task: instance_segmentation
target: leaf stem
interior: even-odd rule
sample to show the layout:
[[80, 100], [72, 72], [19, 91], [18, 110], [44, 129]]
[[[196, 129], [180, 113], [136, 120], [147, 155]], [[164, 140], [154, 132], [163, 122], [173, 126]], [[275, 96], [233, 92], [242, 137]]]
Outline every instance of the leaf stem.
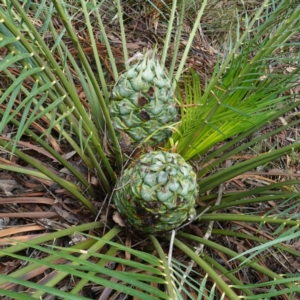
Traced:
[[118, 17], [121, 34], [122, 45], [124, 58], [124, 62], [126, 70], [128, 69], [129, 65], [128, 60], [129, 60], [127, 48], [126, 36], [125, 31], [123, 18], [123, 14], [122, 9], [121, 2], [120, 0], [116, 0], [118, 13]]
[[166, 285], [170, 299], [176, 299], [175, 293], [174, 290], [172, 277], [170, 268], [167, 261], [166, 256], [160, 244], [154, 235], [149, 235], [152, 243], [158, 253], [159, 256], [162, 261], [164, 267], [164, 271], [166, 278]]

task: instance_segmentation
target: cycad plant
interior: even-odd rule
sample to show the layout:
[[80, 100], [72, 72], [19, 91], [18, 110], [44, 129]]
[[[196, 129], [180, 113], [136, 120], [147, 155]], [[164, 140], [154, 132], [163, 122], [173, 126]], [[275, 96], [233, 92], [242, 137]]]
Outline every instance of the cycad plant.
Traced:
[[[245, 11], [237, 11], [236, 27], [228, 35], [225, 50], [217, 53], [215, 67], [204, 82], [197, 72], [185, 67], [198, 31], [203, 38], [201, 19], [210, 8], [208, 2], [166, 1], [144, 4], [139, 2], [83, 1], [3, 1], [0, 6], [1, 91], [0, 98], [0, 144], [2, 151], [0, 169], [7, 174], [21, 173], [22, 180], [43, 187], [39, 193], [14, 198], [7, 196], [1, 198], [2, 217], [25, 219], [17, 226], [1, 230], [2, 244], [1, 251], [0, 295], [6, 299], [53, 299], [113, 299], [128, 295], [134, 299], [275, 299], [295, 299], [300, 294], [297, 260], [300, 255], [297, 244], [298, 228], [299, 174], [290, 167], [297, 162], [299, 145], [297, 135], [289, 136], [288, 143], [274, 143], [279, 134], [296, 128], [300, 122], [298, 118], [299, 52], [300, 6], [298, 1], [266, 0], [248, 14], [245, 0]], [[153, 31], [165, 28], [163, 42], [151, 45], [153, 52], [146, 50], [128, 54], [127, 27], [132, 9], [141, 14], [146, 13], [155, 25]], [[184, 35], [183, 24], [192, 11], [195, 17], [187, 41], [181, 42]], [[112, 47], [112, 41], [116, 36], [121, 48]], [[274, 168], [283, 163], [286, 171]], [[30, 207], [38, 207], [40, 211], [30, 212]], [[9, 208], [20, 211], [13, 214]]]

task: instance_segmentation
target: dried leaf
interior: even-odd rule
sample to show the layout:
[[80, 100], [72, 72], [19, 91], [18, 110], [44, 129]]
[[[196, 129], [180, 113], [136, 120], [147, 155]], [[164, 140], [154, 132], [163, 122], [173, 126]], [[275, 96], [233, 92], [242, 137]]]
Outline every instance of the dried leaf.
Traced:
[[70, 213], [65, 210], [62, 209], [56, 205], [53, 205], [54, 210], [56, 211], [59, 216], [60, 216], [69, 223], [72, 224], [76, 224], [74, 225], [78, 224], [79, 220], [76, 216]]
[[127, 134], [123, 131], [122, 130], [118, 130], [119, 133], [121, 137], [120, 140], [120, 146], [123, 150], [124, 149], [128, 148], [131, 144], [130, 138], [128, 134]]
[[14, 180], [2, 179], [4, 180], [0, 180], [0, 189], [4, 192], [6, 196], [12, 196], [13, 194], [11, 193], [14, 189], [18, 187], [18, 185], [16, 181]]
[[0, 218], [0, 230], [2, 230], [9, 224], [10, 220], [9, 218], [3, 217], [5, 218]]
[[74, 156], [76, 153], [76, 151], [72, 151], [68, 153], [67, 153], [61, 156], [67, 160]]
[[120, 214], [116, 211], [115, 211], [112, 218], [113, 218], [114, 222], [118, 224], [119, 226], [124, 227], [125, 227], [125, 224]]

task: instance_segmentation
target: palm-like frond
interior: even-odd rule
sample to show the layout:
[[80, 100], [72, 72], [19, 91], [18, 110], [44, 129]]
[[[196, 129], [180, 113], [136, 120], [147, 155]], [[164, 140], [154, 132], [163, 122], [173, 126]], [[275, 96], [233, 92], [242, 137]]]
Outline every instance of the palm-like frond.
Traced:
[[[257, 129], [279, 111], [290, 105], [291, 110], [296, 97], [291, 91], [299, 84], [300, 72], [298, 64], [299, 56], [293, 49], [299, 49], [300, 43], [288, 41], [292, 36], [297, 34], [297, 29], [300, 25], [299, 13], [300, 7], [278, 1], [277, 6], [272, 15], [267, 18], [263, 12], [267, 8], [263, 6], [257, 12], [253, 21], [248, 24], [243, 35], [237, 41], [219, 61], [220, 66], [216, 66], [215, 71], [202, 96], [197, 90], [199, 83], [196, 74], [187, 75], [193, 77], [187, 80], [191, 86], [185, 88], [185, 98], [181, 101], [184, 117], [181, 125], [172, 137], [174, 143], [178, 142], [177, 151], [187, 159], [205, 154], [216, 144], [229, 138], [253, 128]], [[281, 13], [284, 9], [285, 13], [284, 20], [278, 23], [278, 18], [282, 18]], [[262, 24], [253, 30], [254, 23], [259, 20]], [[281, 67], [287, 63], [292, 67], [288, 68]], [[282, 47], [286, 49], [283, 53]]]
[[[269, 286], [282, 285], [291, 290], [284, 289], [280, 291], [274, 288], [269, 294], [273, 296], [289, 293], [300, 292], [295, 284], [297, 277], [286, 278], [273, 272], [250, 257], [235, 252], [217, 243], [190, 234], [180, 233], [174, 242], [174, 246], [188, 255], [205, 273], [201, 275], [197, 272], [186, 273], [187, 264], [173, 259], [170, 267], [164, 263], [166, 256], [154, 237], [151, 238], [157, 251], [161, 252], [158, 258], [154, 255], [142, 251], [138, 251], [111, 240], [122, 230], [116, 227], [109, 231], [101, 238], [83, 234], [88, 239], [71, 247], [39, 246], [41, 243], [56, 237], [72, 236], [75, 232], [104, 226], [100, 223], [92, 223], [75, 227], [52, 233], [48, 236], [35, 239], [29, 242], [20, 242], [16, 245], [0, 251], [0, 256], [10, 256], [14, 258], [29, 261], [29, 265], [6, 276], [0, 275], [1, 294], [9, 296], [11, 288], [17, 284], [28, 288], [27, 292], [35, 299], [41, 297], [47, 293], [69, 299], [89, 299], [76, 295], [87, 283], [104, 286], [109, 290], [117, 291], [144, 299], [181, 299], [180, 294], [183, 290], [189, 299], [193, 299], [193, 295], [197, 292], [197, 296], [204, 299], [208, 294], [214, 297], [213, 289], [209, 290], [205, 288], [207, 281], [213, 279], [217, 288], [222, 290], [223, 294], [229, 296], [233, 299], [241, 299], [231, 288], [229, 281], [247, 296], [242, 299], [250, 299], [259, 298], [251, 291], [258, 286], [244, 284], [234, 276], [234, 273], [241, 271], [245, 268], [250, 268], [267, 276], [273, 280], [261, 284], [261, 286]], [[192, 241], [197, 241], [213, 251], [232, 258], [227, 264], [231, 264], [232, 259], [242, 262], [236, 269], [229, 270], [204, 252], [201, 256], [195, 254], [192, 245]], [[241, 238], [252, 239], [264, 244], [258, 247], [261, 252], [255, 253], [259, 257], [269, 244], [262, 239], [254, 236], [221, 230], [213, 230], [213, 235], [224, 235], [229, 236], [236, 235]], [[45, 277], [43, 286], [21, 278], [26, 274], [33, 274], [30, 278], [43, 272], [45, 268], [52, 271]], [[62, 280], [70, 274], [74, 277], [75, 283], [74, 287], [68, 294], [59, 290], [58, 287]], [[28, 247], [38, 250], [42, 258], [30, 258], [17, 254], [17, 252]], [[300, 253], [280, 244], [280, 237], [271, 242], [282, 251], [286, 251], [299, 257]], [[194, 276], [203, 276], [203, 281], [193, 280]], [[108, 264], [115, 264], [116, 270], [109, 269]], [[163, 286], [168, 293], [164, 293], [157, 285]], [[263, 222], [270, 222], [266, 219], [262, 218]], [[120, 270], [126, 268], [128, 272]], [[180, 241], [183, 237], [185, 242]], [[227, 216], [229, 220], [232, 216]], [[38, 271], [33, 273], [33, 269]]]
[[[10, 52], [1, 64], [7, 75], [15, 83], [2, 96], [2, 102], [11, 94], [11, 101], [6, 104], [8, 109], [3, 115], [1, 129], [13, 119], [19, 111], [26, 111], [21, 120], [21, 125], [15, 138], [14, 148], [25, 129], [34, 121], [45, 118], [49, 124], [48, 133], [55, 130], [68, 140], [85, 162], [92, 161], [106, 189], [110, 189], [107, 179], [95, 158], [96, 153], [100, 156], [106, 169], [112, 178], [114, 178], [112, 169], [103, 150], [98, 131], [85, 110], [74, 88], [74, 82], [68, 68], [64, 73], [50, 50], [21, 7], [16, 1], [14, 5], [23, 21], [23, 28], [15, 24], [16, 20], [10, 17], [3, 9], [0, 13], [2, 18], [1, 29], [3, 44]], [[94, 118], [98, 121], [98, 127], [103, 120], [98, 118], [101, 114], [107, 117], [106, 124], [111, 124], [106, 107], [94, 75], [92, 74], [78, 41], [71, 29], [67, 27], [71, 36], [69, 37], [77, 43], [77, 49], [85, 65], [85, 74], [82, 73], [70, 53], [61, 37], [57, 45], [62, 63], [67, 57], [71, 60], [82, 81], [82, 85], [88, 90], [94, 112], [99, 114]], [[26, 101], [22, 102], [11, 114], [10, 109], [13, 105], [18, 91], [22, 88], [27, 96]], [[54, 26], [49, 18], [55, 11], [50, 9], [43, 12], [41, 16], [49, 21], [49, 31], [55, 35]], [[63, 126], [64, 120], [80, 140], [80, 148]], [[38, 52], [36, 47], [27, 41], [27, 28], [29, 28], [32, 39], [36, 41], [42, 52]], [[115, 140], [115, 151], [119, 150], [112, 127], [108, 126], [112, 140]], [[17, 77], [12, 74], [13, 68], [20, 68], [24, 70]], [[61, 6], [60, 8], [64, 17], [65, 25], [69, 27], [67, 16]], [[22, 87], [26, 79], [33, 83], [32, 87]], [[24, 122], [30, 111], [31, 118]], [[97, 104], [91, 96], [97, 97]], [[88, 159], [83, 150], [89, 154]], [[90, 149], [92, 144], [95, 150]], [[60, 80], [55, 80], [56, 75]], [[34, 104], [35, 108], [31, 108]]]
[[[298, 96], [291, 92], [299, 81], [299, 41], [293, 38], [300, 30], [300, 7], [298, 1], [265, 1], [252, 17], [244, 14], [243, 26], [238, 26], [224, 53], [219, 53], [215, 69], [210, 80], [204, 83], [195, 71], [182, 74], [193, 39], [209, 1], [199, 3], [180, 1], [153, 3], [153, 7], [169, 21], [165, 43], [162, 52], [162, 62], [166, 62], [171, 40], [175, 46], [169, 70], [173, 80], [178, 83], [179, 99], [181, 106], [181, 122], [168, 144], [187, 159], [197, 159], [200, 193], [197, 210], [199, 217], [183, 232], [177, 230], [176, 235], [146, 236], [147, 241], [129, 247], [130, 236], [117, 227], [109, 230], [111, 216], [106, 217], [107, 223], [95, 222], [58, 231], [21, 243], [16, 236], [1, 242], [17, 244], [0, 250], [0, 256], [27, 261], [28, 265], [0, 276], [0, 294], [22, 299], [37, 299], [49, 294], [66, 299], [88, 299], [82, 295], [88, 284], [102, 288], [103, 297], [117, 291], [141, 299], [255, 299], [282, 295], [293, 297], [294, 293], [300, 294], [298, 276], [278, 273], [265, 266], [265, 261], [281, 253], [299, 258], [300, 252], [283, 243], [300, 236], [295, 230], [300, 224], [296, 210], [300, 197], [298, 180], [293, 179], [293, 174], [284, 174], [290, 179], [247, 189], [216, 194], [219, 185], [228, 184], [237, 176], [299, 150], [299, 143], [276, 149], [224, 168], [225, 161], [290, 127], [298, 125], [300, 121], [296, 120], [250, 140], [243, 141], [261, 127], [296, 108], [299, 104]], [[0, 133], [8, 126], [15, 126], [16, 132], [9, 142], [7, 137], [0, 137], [0, 145], [35, 170], [19, 165], [10, 166], [1, 160], [0, 169], [15, 172], [58, 183], [74, 197], [79, 200], [94, 214], [98, 212], [91, 200], [98, 196], [100, 186], [92, 187], [89, 180], [65, 158], [55, 138], [67, 145], [69, 151], [73, 150], [88, 169], [100, 179], [101, 190], [111, 193], [117, 172], [122, 168], [122, 158], [108, 114], [109, 88], [107, 80], [115, 81], [118, 77], [118, 70], [102, 16], [103, 5], [112, 1], [91, 2], [43, 1], [39, 5], [31, 1], [2, 1], [0, 7], [0, 46], [4, 53], [0, 65], [1, 78], [6, 82], [0, 96]], [[27, 135], [76, 178], [76, 184], [63, 179], [38, 161], [19, 149], [20, 142]], [[196, 6], [195, 21], [178, 67], [175, 66], [180, 47], [180, 39], [172, 41], [173, 36], [180, 37], [186, 10]], [[128, 65], [125, 23], [122, 1], [116, 1], [112, 8], [118, 19], [124, 59], [123, 70]], [[95, 63], [93, 70], [85, 53], [75, 20], [82, 13], [88, 40]], [[86, 240], [70, 247], [54, 246], [53, 242], [77, 233]], [[99, 39], [104, 41], [110, 63], [109, 76], [98, 53]], [[265, 281], [254, 286], [242, 281], [249, 270], [258, 275], [254, 280]], [[21, 251], [30, 248], [38, 250], [42, 255], [38, 257], [25, 257]], [[61, 291], [61, 284], [68, 276], [74, 279], [67, 292]], [[267, 205], [274, 202], [281, 203], [258, 214], [256, 205]], [[25, 292], [21, 294], [11, 291], [16, 285], [23, 286]], [[265, 236], [261, 230], [272, 226], [272, 234]], [[37, 279], [46, 270], [52, 271], [37, 284]], [[266, 293], [259, 294], [255, 289], [261, 287], [271, 289]], [[226, 245], [228, 241], [238, 244], [239, 249]], [[106, 269], [109, 263], [116, 265], [116, 269]], [[100, 28], [101, 36], [97, 36], [94, 27]], [[173, 253], [173, 257], [167, 257], [167, 253]], [[255, 250], [251, 257], [246, 255]], [[243, 230], [236, 230], [237, 224]], [[86, 230], [93, 235], [85, 235]], [[83, 100], [80, 93], [86, 94]]]
[[[5, 290], [7, 286], [4, 283], [8, 281], [15, 284], [25, 285], [33, 298], [42, 297], [46, 292], [67, 299], [89, 299], [76, 295], [86, 283], [93, 282], [114, 290], [115, 290], [143, 299], [169, 299], [168, 296], [157, 288], [148, 284], [166, 284], [162, 270], [161, 261], [156, 257], [147, 253], [131, 249], [120, 244], [109, 241], [120, 232], [120, 228], [115, 227], [101, 238], [91, 239], [69, 248], [49, 247], [38, 246], [37, 242], [21, 243], [17, 246], [1, 251], [1, 256], [8, 255], [15, 258], [28, 260], [31, 264], [26, 267], [11, 274], [6, 278], [0, 275], [0, 284], [2, 284], [1, 295], [10, 295]], [[42, 289], [38, 284], [19, 279], [21, 276], [41, 267], [46, 267], [53, 270], [48, 280]], [[69, 294], [58, 290], [53, 287], [69, 274], [80, 279]], [[49, 255], [42, 259], [30, 258], [14, 254], [21, 247], [25, 248], [32, 247]], [[110, 262], [113, 262], [119, 265], [130, 269], [130, 272], [112, 270], [104, 266]], [[134, 258], [130, 260], [122, 258], [116, 253], [125, 251], [138, 258], [137, 262]], [[60, 236], [76, 232], [76, 227], [53, 235]], [[111, 248], [103, 254], [96, 253], [105, 246], [109, 246]], [[99, 259], [97, 264], [87, 260], [92, 257]], [[108, 276], [115, 279], [111, 280], [102, 278]], [[80, 253], [79, 257], [69, 254]], [[144, 292], [139, 291], [136, 287], [143, 290]], [[65, 263], [70, 260], [70, 264]], [[65, 262], [63, 265], [62, 260]]]

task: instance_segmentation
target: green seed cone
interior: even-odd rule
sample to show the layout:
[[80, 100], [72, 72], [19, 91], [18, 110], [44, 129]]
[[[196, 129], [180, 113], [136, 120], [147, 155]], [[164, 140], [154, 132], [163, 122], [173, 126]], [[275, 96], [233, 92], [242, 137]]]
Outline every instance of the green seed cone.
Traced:
[[115, 204], [118, 211], [124, 218], [129, 226], [134, 230], [146, 233], [154, 233], [172, 230], [178, 227], [187, 220], [195, 218], [195, 200], [198, 193], [196, 179], [196, 175], [191, 166], [185, 162], [179, 154], [157, 151], [142, 155], [138, 161], [125, 170], [122, 176], [118, 180], [113, 198]]
[[[119, 132], [123, 132], [129, 136], [132, 144], [138, 143], [151, 136], [148, 141], [149, 145], [154, 146], [163, 142], [171, 135], [171, 130], [165, 126], [176, 122], [177, 112], [174, 95], [171, 83], [167, 75], [156, 59], [146, 54], [143, 60], [131, 66], [125, 73], [121, 75], [112, 92], [109, 110], [113, 123], [114, 128]], [[122, 139], [122, 134], [119, 138]]]

